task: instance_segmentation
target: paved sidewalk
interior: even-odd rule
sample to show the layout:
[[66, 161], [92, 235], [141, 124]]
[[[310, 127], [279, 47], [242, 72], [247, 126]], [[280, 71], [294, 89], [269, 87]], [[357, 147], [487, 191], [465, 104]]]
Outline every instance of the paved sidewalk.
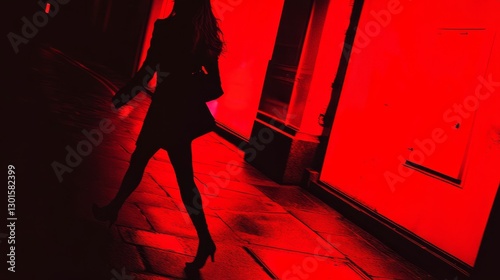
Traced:
[[[203, 199], [209, 227], [217, 245], [215, 263], [208, 262], [197, 277], [202, 279], [433, 279], [423, 271], [409, 263], [327, 205], [298, 186], [280, 185], [267, 178], [243, 160], [243, 153], [233, 145], [213, 132], [194, 141], [193, 145], [195, 178]], [[81, 219], [81, 224], [73, 230], [86, 232], [78, 242], [87, 248], [80, 253], [89, 255], [74, 267], [85, 269], [90, 274], [95, 264], [102, 262], [107, 265], [95, 270], [105, 279], [131, 279], [142, 280], [185, 279], [184, 263], [191, 260], [195, 254], [197, 245], [194, 229], [182, 204], [175, 177], [166, 152], [160, 150], [149, 163], [141, 184], [124, 206], [115, 225], [110, 228], [92, 218], [90, 209], [93, 202], [103, 205], [114, 196], [124, 173], [149, 102], [147, 97], [138, 104], [113, 112], [109, 104], [112, 93], [86, 71], [79, 69], [55, 53], [50, 59], [56, 63], [60, 73], [78, 73], [85, 96], [68, 97], [64, 83], [53, 81], [57, 90], [48, 91], [49, 98], [64, 102], [53, 108], [60, 126], [72, 135], [66, 144], [75, 148], [88, 138], [80, 130], [100, 129], [98, 125], [105, 118], [114, 128], [110, 133], [102, 132], [102, 139], [71, 173], [64, 174], [66, 188], [71, 186], [71, 203]]]

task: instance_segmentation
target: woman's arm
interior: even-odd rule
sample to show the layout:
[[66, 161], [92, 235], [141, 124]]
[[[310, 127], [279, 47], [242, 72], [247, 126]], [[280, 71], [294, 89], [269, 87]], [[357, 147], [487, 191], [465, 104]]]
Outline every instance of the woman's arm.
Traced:
[[217, 58], [205, 62], [203, 66], [206, 73], [206, 75], [202, 74], [197, 74], [199, 85], [200, 83], [201, 88], [198, 92], [201, 96], [202, 100], [206, 102], [212, 101], [222, 96], [224, 92], [222, 88]]
[[134, 98], [138, 93], [142, 91], [150, 93], [147, 89], [147, 86], [154, 75], [158, 70], [159, 43], [161, 34], [160, 29], [161, 29], [160, 20], [157, 20], [154, 26], [152, 38], [150, 42], [150, 46], [148, 50], [146, 58], [141, 67], [127, 84], [118, 90], [111, 100], [116, 108], [120, 108]]
[[217, 89], [220, 89], [222, 92], [222, 88], [220, 74], [218, 63], [218, 58], [214, 59], [210, 59], [204, 66], [206, 70], [206, 71], [209, 75], [208, 76], [211, 80], [211, 85], [217, 85]]

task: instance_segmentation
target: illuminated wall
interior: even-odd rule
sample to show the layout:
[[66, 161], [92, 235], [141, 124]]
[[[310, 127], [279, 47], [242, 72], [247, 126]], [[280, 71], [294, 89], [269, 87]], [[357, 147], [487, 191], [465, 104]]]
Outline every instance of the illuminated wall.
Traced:
[[223, 97], [209, 104], [215, 117], [218, 122], [245, 138], [249, 138], [258, 107], [268, 63], [271, 58], [284, 0], [259, 0], [251, 1], [240, 0], [236, 1], [213, 1], [215, 14], [221, 19], [221, 27], [223, 31], [227, 49], [220, 59], [221, 77], [225, 93]]
[[[149, 19], [147, 25], [145, 32], [141, 55], [139, 64], [145, 60], [147, 53], [148, 48], [149, 48], [154, 26], [155, 21], [160, 18], [166, 18], [171, 12], [173, 5], [173, 1], [163, 0], [152, 0]], [[140, 67], [138, 64], [137, 69]]]
[[500, 47], [498, 11], [499, 1], [453, 1], [367, 0], [363, 9], [347, 74], [321, 174], [321, 180], [453, 256], [473, 266], [492, 204], [499, 185], [500, 147]]
[[[314, 4], [312, 18], [319, 14], [321, 10], [325, 10], [321, 20], [321, 29], [314, 21], [310, 24], [304, 48], [304, 53], [300, 62], [297, 81], [293, 91], [288, 122], [298, 128], [301, 134], [310, 137], [318, 137], [322, 132], [323, 128], [320, 124], [319, 118], [320, 114], [325, 114], [332, 90], [332, 86], [342, 53], [342, 48], [352, 9], [352, 0], [346, 0], [326, 1], [317, 0]], [[314, 31], [316, 28], [322, 31], [319, 33]], [[310, 39], [314, 36], [318, 38], [315, 40]]]

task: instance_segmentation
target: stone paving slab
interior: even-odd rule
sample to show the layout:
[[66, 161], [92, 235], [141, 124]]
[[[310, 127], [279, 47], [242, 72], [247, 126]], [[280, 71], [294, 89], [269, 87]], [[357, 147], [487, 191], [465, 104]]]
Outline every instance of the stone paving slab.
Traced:
[[152, 177], [148, 176], [143, 176], [142, 180], [139, 186], [137, 187], [136, 191], [145, 192], [157, 195], [164, 195], [166, 194], [164, 190], [160, 187]]
[[389, 255], [379, 250], [369, 243], [364, 239], [356, 234], [348, 235], [332, 235], [319, 232], [322, 237], [329, 238], [327, 241], [344, 254], [354, 263], [364, 271], [368, 275], [375, 277], [386, 277], [392, 279], [419, 279], [426, 276], [426, 274], [421, 272], [417, 275], [411, 271], [402, 259], [396, 259]]
[[133, 245], [115, 242], [115, 243], [109, 252], [113, 257], [110, 264], [112, 267], [118, 270], [123, 267], [126, 267], [128, 271], [137, 271], [135, 272], [144, 271], [146, 269], [143, 262], [142, 257], [138, 251], [137, 247]]
[[160, 195], [136, 191], [131, 195], [127, 201], [134, 204], [138, 205], [138, 207], [142, 209], [146, 206], [160, 207], [173, 210], [178, 210], [177, 206], [173, 200], [165, 195]]
[[285, 209], [280, 205], [274, 202], [266, 197], [259, 197], [251, 195], [248, 195], [237, 192], [225, 190], [220, 190], [218, 196], [210, 197], [207, 201], [207, 207], [208, 207], [215, 211], [220, 210], [248, 212], [279, 213], [286, 213]]
[[343, 279], [370, 279], [360, 271], [347, 260], [329, 258], [323, 257], [313, 254], [305, 254], [276, 249], [265, 248], [252, 246], [251, 249], [258, 257], [273, 273], [279, 279], [330, 279], [334, 280]]
[[231, 174], [226, 174], [226, 172], [222, 173], [211, 174], [207, 174], [202, 172], [197, 172], [199, 173], [195, 173], [195, 177], [202, 182], [207, 183], [214, 183], [220, 186], [224, 186], [232, 182], [241, 182], [234, 176], [229, 175]]
[[[192, 238], [196, 238], [196, 233], [187, 213], [187, 212], [176, 211], [163, 208], [151, 207], [146, 207], [142, 209], [144, 214], [153, 227], [154, 230], [158, 232], [183, 237]], [[238, 240], [237, 236], [234, 233], [218, 216], [210, 215], [206, 215], [207, 223], [213, 238], [216, 242], [219, 241]]]
[[[248, 194], [256, 196], [267, 197], [253, 185], [243, 182], [229, 181], [228, 180], [226, 184], [216, 185], [222, 189], [225, 189], [246, 194]], [[200, 183], [205, 184], [210, 184], [214, 182], [211, 179], [207, 180], [200, 180], [197, 176], [197, 179]]]
[[372, 277], [385, 277], [391, 279], [405, 280], [406, 279], [418, 279], [418, 276], [414, 274], [406, 268], [399, 262], [391, 259], [388, 256], [382, 263], [380, 259], [362, 258], [358, 258], [350, 259], [358, 266], [368, 275]]
[[[260, 265], [256, 263], [250, 255], [241, 247], [228, 245], [218, 245], [215, 257], [215, 262], [211, 264], [210, 259], [203, 269], [201, 279], [240, 279], [244, 280], [267, 279], [272, 279], [264, 270]], [[156, 249], [148, 248], [144, 248], [144, 252], [145, 258], [152, 272], [162, 276], [182, 278], [187, 278], [183, 269], [185, 262], [192, 261], [192, 257]]]
[[328, 244], [320, 237], [299, 221], [290, 215], [283, 213], [249, 213], [241, 212], [225, 211], [218, 214], [222, 220], [237, 234], [239, 238], [248, 242], [254, 244], [276, 248], [280, 248], [288, 250], [313, 254], [316, 247], [320, 243], [329, 249], [327, 256], [339, 258], [344, 258], [344, 256], [330, 244]]
[[151, 272], [162, 276], [180, 278], [185, 278], [185, 274], [183, 268], [186, 262], [190, 261], [192, 257], [180, 254], [162, 250], [153, 248], [143, 247], [142, 251], [143, 251], [145, 262], [147, 263], [148, 269]]
[[356, 259], [369, 258], [381, 260], [385, 260], [389, 257], [375, 248], [361, 238], [355, 235], [348, 236], [340, 235], [333, 235], [325, 233], [319, 233], [319, 235], [329, 242], [329, 243], [351, 259]]
[[176, 236], [149, 231], [140, 230], [126, 227], [119, 226], [119, 231], [121, 236], [126, 243], [135, 244], [133, 245], [155, 248], [167, 251], [194, 256], [197, 248], [193, 248], [186, 245], [186, 239], [181, 238]]
[[[155, 173], [156, 175], [156, 172], [160, 172], [160, 174], [167, 174], [170, 176], [175, 175], [175, 173], [173, 167], [170, 162], [170, 158], [169, 160], [168, 155], [165, 150], [159, 149], [155, 154], [150, 160], [146, 168], [146, 172]], [[160, 160], [153, 158], [157, 156], [162, 158], [166, 157], [168, 159], [164, 159]]]
[[283, 186], [275, 187], [264, 185], [255, 186], [266, 195], [284, 207], [288, 209], [297, 209], [310, 212], [327, 214], [329, 213], [327, 209], [323, 203], [319, 202], [312, 198], [310, 194], [307, 194], [304, 190], [297, 186]]
[[166, 166], [170, 164], [166, 163], [157, 161], [152, 161], [146, 169], [144, 176], [148, 176], [152, 178], [163, 190], [170, 188], [174, 189], [178, 189], [178, 186], [173, 168]]
[[[175, 188], [170, 188], [166, 190], [166, 194], [170, 199], [175, 206], [175, 210], [182, 212], [183, 214], [187, 213], [186, 207], [184, 205], [181, 198], [180, 191], [178, 188], [174, 189]], [[202, 202], [205, 207], [203, 208], [205, 215], [216, 217], [217, 217], [217, 215], [216, 211], [209, 207], [210, 201], [214, 199], [214, 197], [212, 196], [208, 196], [201, 192]], [[194, 209], [194, 212], [199, 211], [196, 209]]]
[[[206, 213], [214, 215], [220, 211], [231, 211], [254, 212], [280, 213], [284, 213], [287, 211], [278, 204], [266, 197], [255, 196], [233, 191], [223, 189], [217, 190], [213, 190], [202, 185], [198, 186], [202, 197], [202, 201]], [[179, 190], [168, 189], [168, 193], [181, 211], [185, 212], [186, 211], [181, 199]]]
[[[94, 153], [89, 157], [93, 157], [97, 156], [101, 158], [110, 159], [116, 159], [126, 163], [128, 163], [130, 159], [130, 155], [124, 151], [123, 147], [122, 147], [117, 143], [114, 141], [105, 139], [99, 146], [95, 148]], [[93, 160], [93, 162], [99, 163], [101, 161], [97, 160]]]
[[169, 160], [168, 154], [167, 152], [163, 150], [159, 150], [153, 157], [153, 159], [158, 161], [166, 163], [170, 163], [170, 158]]
[[288, 211], [296, 218], [316, 232], [327, 233], [331, 235], [344, 235], [351, 236], [355, 234], [351, 229], [351, 228], [345, 225], [345, 221], [341, 218], [340, 214], [336, 213], [323, 214], [293, 209]]
[[118, 216], [116, 223], [116, 225], [121, 225], [135, 228], [140, 229], [148, 230], [152, 230], [152, 226], [146, 218], [146, 217], [138, 206], [134, 204], [126, 202], [122, 207]]
[[240, 172], [236, 175], [234, 176], [236, 177], [238, 181], [244, 182], [255, 185], [272, 186], [279, 186], [279, 184], [265, 176], [259, 171], [255, 169], [246, 168], [242, 168]]

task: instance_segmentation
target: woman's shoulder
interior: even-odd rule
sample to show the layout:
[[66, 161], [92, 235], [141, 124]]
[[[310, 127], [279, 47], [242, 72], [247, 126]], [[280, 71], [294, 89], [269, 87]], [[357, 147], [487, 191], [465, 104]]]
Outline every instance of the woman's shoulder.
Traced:
[[154, 25], [156, 26], [154, 27], [160, 27], [167, 26], [172, 23], [172, 18], [170, 17], [166, 17], [168, 18], [158, 19], [156, 20]]
[[167, 29], [185, 29], [190, 26], [190, 25], [183, 21], [179, 19], [178, 19], [174, 16], [169, 16], [169, 17], [161, 19], [157, 19], [155, 22], [154, 26], [155, 28], [164, 30]]
[[167, 34], [170, 34], [173, 29], [173, 23], [171, 18], [169, 17], [167, 18], [161, 19], [157, 19], [154, 24], [154, 28], [153, 35], [157, 34], [155, 35], [162, 37], [167, 36]]

